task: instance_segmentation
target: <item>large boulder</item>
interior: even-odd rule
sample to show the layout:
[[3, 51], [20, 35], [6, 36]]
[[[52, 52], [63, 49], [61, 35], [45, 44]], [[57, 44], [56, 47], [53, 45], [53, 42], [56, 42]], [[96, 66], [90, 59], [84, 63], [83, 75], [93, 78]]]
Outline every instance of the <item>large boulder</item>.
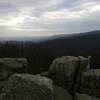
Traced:
[[83, 73], [83, 74], [81, 78], [80, 91], [82, 93], [88, 94], [92, 96], [94, 96], [100, 98], [100, 69], [93, 69], [89, 70]]
[[77, 57], [69, 56], [64, 56], [60, 58], [56, 58], [51, 65], [49, 71], [48, 72], [48, 76], [52, 78], [53, 80], [54, 78], [55, 83], [58, 85], [62, 86], [64, 88], [68, 89], [69, 93], [71, 89], [72, 91], [73, 86], [73, 82], [75, 74], [76, 74], [76, 70], [78, 65], [79, 59]]
[[28, 64], [28, 62], [26, 58], [0, 58], [0, 81], [7, 79], [12, 73], [17, 72], [25, 72], [26, 68]]
[[[86, 58], [81, 56], [77, 57], [71, 56], [62, 56], [64, 57], [57, 58], [53, 61], [48, 72], [46, 73], [44, 73], [44, 76], [45, 75], [53, 79], [54, 79], [54, 80], [56, 84], [61, 86], [65, 88], [71, 93], [75, 90], [73, 89], [77, 90], [74, 88], [78, 88], [80, 83], [80, 77], [78, 76], [81, 76], [83, 72], [87, 70], [88, 68], [89, 70], [89, 58]], [[79, 84], [76, 86], [74, 85]], [[43, 73], [41, 74], [43, 75]]]
[[34, 75], [24, 74], [15, 74], [10, 77], [8, 82], [3, 89], [0, 97], [0, 100], [54, 100], [53, 94], [52, 90], [53, 92], [53, 81], [50, 79], [43, 77], [39, 75], [36, 75], [32, 76]]

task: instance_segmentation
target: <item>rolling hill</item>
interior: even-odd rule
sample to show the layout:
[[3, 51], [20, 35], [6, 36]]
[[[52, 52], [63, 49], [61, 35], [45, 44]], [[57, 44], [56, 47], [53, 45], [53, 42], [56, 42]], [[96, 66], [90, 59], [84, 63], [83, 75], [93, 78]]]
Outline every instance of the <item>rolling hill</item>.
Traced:
[[86, 53], [90, 54], [91, 53], [100, 53], [100, 43], [99, 45], [100, 41], [100, 31], [90, 31], [92, 32], [80, 33], [72, 35], [66, 35], [53, 39], [44, 41], [40, 43], [42, 46], [53, 52], [55, 52], [59, 54], [72, 53], [82, 53], [80, 54], [84, 53], [82, 54]]

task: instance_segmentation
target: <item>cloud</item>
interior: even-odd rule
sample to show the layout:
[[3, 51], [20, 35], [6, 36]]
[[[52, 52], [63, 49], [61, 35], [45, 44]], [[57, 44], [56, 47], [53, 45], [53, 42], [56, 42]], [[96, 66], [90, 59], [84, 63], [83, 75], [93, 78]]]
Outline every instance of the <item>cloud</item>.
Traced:
[[65, 33], [66, 34], [74, 32], [80, 32], [94, 30], [99, 29], [100, 25], [99, 23], [100, 21], [100, 1], [98, 0], [1, 0], [0, 3], [0, 36], [34, 36], [38, 35], [40, 36], [44, 35], [63, 34]]

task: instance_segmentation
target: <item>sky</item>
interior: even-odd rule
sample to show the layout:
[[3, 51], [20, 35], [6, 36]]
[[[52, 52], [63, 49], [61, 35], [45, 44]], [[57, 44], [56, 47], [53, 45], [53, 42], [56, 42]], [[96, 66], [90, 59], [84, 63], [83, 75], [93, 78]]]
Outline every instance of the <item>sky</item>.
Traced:
[[100, 0], [0, 0], [0, 37], [14, 37], [21, 36], [19, 37], [26, 36], [44, 36], [60, 34], [69, 34], [79, 32], [77, 33], [94, 30], [99, 30], [100, 28]]

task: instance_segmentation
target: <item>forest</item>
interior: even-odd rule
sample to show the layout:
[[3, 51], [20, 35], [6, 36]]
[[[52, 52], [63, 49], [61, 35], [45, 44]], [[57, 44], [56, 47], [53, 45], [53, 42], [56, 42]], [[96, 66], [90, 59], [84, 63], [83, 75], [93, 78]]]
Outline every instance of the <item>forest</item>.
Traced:
[[35, 43], [31, 41], [32, 42], [28, 41], [19, 41], [21, 42], [15, 41], [6, 41], [4, 42], [0, 42], [0, 58], [8, 57], [13, 58], [17, 58], [24, 57], [28, 59], [29, 65], [28, 72], [34, 74], [35, 74], [48, 70], [49, 67], [51, 63], [54, 59], [58, 57], [71, 55], [76, 56], [82, 55], [86, 57], [91, 56], [92, 56], [91, 61], [91, 67], [94, 68], [99, 68], [99, 62], [100, 56], [99, 56], [100, 54], [98, 53], [94, 53], [90, 54], [92, 53], [88, 54], [87, 52], [82, 52], [84, 51], [80, 52], [76, 51], [74, 52], [70, 51], [72, 52], [67, 51], [65, 47], [64, 51], [63, 53], [62, 49], [56, 49], [56, 50], [52, 48], [52, 49], [47, 48], [45, 45], [45, 43]]

